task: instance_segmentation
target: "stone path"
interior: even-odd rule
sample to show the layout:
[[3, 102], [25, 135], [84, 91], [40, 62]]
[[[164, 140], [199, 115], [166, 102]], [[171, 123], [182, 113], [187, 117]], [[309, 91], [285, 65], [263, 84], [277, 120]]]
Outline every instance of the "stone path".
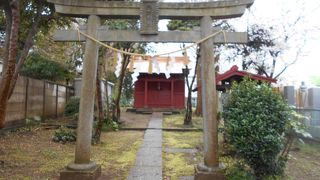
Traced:
[[131, 170], [129, 175], [127, 179], [130, 180], [162, 180], [162, 125], [163, 117], [162, 113], [153, 113], [147, 129], [145, 132], [143, 145], [142, 145], [137, 154], [135, 165]]

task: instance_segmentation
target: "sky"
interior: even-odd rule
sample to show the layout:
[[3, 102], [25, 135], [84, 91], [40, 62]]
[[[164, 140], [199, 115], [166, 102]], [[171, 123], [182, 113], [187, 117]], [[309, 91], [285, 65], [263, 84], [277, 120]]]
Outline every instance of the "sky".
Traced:
[[[248, 24], [258, 23], [267, 27], [271, 26], [275, 28], [275, 33], [278, 33], [279, 41], [283, 40], [283, 31], [281, 27], [285, 26], [290, 35], [290, 39], [286, 45], [285, 50], [281, 56], [283, 63], [290, 62], [297, 57], [296, 56], [298, 49], [297, 47], [302, 47], [297, 59], [296, 63], [290, 66], [281, 77], [280, 85], [294, 85], [298, 86], [303, 80], [308, 84], [306, 85], [313, 86], [309, 80], [311, 76], [320, 76], [320, 60], [317, 52], [320, 47], [320, 23], [319, 19], [320, 15], [320, 0], [255, 0], [253, 5], [241, 18], [237, 18], [231, 21], [237, 29], [237, 31], [246, 31]], [[166, 52], [171, 50], [180, 48], [180, 44], [152, 44], [153, 47], [157, 53]], [[221, 71], [226, 71], [235, 63], [224, 63], [222, 67], [220, 66]], [[167, 20], [163, 20], [159, 22], [159, 30], [166, 30], [166, 26]], [[288, 26], [299, 19], [298, 23], [292, 26]], [[220, 61], [224, 61], [222, 58]]]

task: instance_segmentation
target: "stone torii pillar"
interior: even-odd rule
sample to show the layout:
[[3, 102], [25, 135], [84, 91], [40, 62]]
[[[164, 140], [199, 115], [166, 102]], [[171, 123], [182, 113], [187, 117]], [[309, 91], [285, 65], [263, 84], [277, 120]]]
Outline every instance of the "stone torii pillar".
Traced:
[[[159, 2], [156, 0], [142, 0], [142, 2], [133, 2], [81, 0], [46, 0], [55, 4], [56, 12], [64, 15], [76, 17], [85, 17], [89, 16], [89, 22], [87, 34], [101, 41], [109, 42], [196, 42], [213, 33], [212, 26], [212, 19], [221, 19], [239, 17], [244, 13], [245, 9], [252, 5], [255, 0], [227, 0], [192, 3], [171, 3]], [[224, 43], [225, 40], [223, 34], [221, 34], [201, 43], [201, 73], [203, 98], [204, 120], [204, 146], [205, 153], [204, 162], [197, 166], [195, 179], [224, 179], [220, 173], [219, 163], [217, 151], [218, 150], [217, 129], [217, 113], [215, 83], [215, 79], [213, 51], [213, 43]], [[79, 117], [78, 136], [76, 150], [75, 162], [69, 165], [64, 172], [61, 173], [61, 179], [96, 179], [100, 173], [100, 168], [94, 163], [90, 161], [91, 132], [92, 128], [93, 104], [94, 80], [96, 69], [96, 65], [97, 49], [97, 44], [81, 36], [79, 40], [87, 42], [83, 77], [86, 82], [82, 86], [82, 91], [86, 91], [80, 97], [88, 100], [81, 100], [80, 105], [81, 117]], [[157, 24], [159, 19], [200, 19], [201, 31], [177, 32], [158, 32]], [[99, 31], [97, 22], [98, 16], [105, 17], [109, 19], [141, 19], [141, 31]], [[55, 35], [55, 40], [60, 41], [78, 41], [77, 31], [60, 31]], [[226, 43], [246, 43], [247, 39], [247, 35], [243, 33], [226, 33]], [[89, 99], [90, 103], [86, 104]]]
[[[77, 131], [77, 137], [75, 153], [75, 161], [67, 166], [65, 170], [60, 173], [60, 179], [66, 180], [77, 179], [96, 179], [100, 176], [101, 172], [101, 167], [94, 162], [90, 161], [91, 149], [92, 129], [94, 109], [95, 92], [95, 88], [96, 74], [98, 62], [98, 51], [99, 47], [97, 43], [89, 39], [86, 40], [85, 49], [84, 62], [83, 77], [81, 89], [81, 93], [78, 124]], [[97, 30], [100, 25], [100, 17], [91, 14], [88, 18], [88, 23], [87, 34], [93, 37], [97, 38]]]
[[[204, 162], [200, 164], [196, 167], [195, 179], [225, 179], [223, 175], [220, 170], [219, 164], [218, 151], [218, 135], [217, 104], [216, 95], [217, 95], [215, 86], [216, 82], [215, 83], [214, 52], [214, 47], [211, 38], [206, 41], [200, 44], [200, 55], [201, 83], [203, 115], [204, 123], [203, 121], [204, 135], [203, 133], [204, 141]], [[210, 16], [205, 16], [200, 19], [201, 37], [203, 38], [208, 36], [212, 33], [210, 31], [212, 24], [212, 20]]]

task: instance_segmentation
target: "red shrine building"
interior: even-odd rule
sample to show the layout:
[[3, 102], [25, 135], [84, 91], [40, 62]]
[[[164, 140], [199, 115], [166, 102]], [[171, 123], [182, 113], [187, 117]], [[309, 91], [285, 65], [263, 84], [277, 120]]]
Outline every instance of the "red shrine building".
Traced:
[[[238, 82], [242, 81], [245, 77], [249, 77], [252, 80], [260, 82], [271, 83], [275, 83], [278, 81], [275, 79], [269, 78], [264, 76], [251, 73], [244, 71], [240, 71], [238, 67], [235, 65], [231, 67], [231, 69], [222, 74], [219, 74], [219, 72], [216, 76], [216, 88], [218, 91], [222, 91], [224, 92], [229, 89], [231, 88], [233, 82]], [[201, 86], [196, 87], [193, 91], [198, 91], [196, 90], [201, 89]]]
[[[173, 58], [163, 57], [157, 57], [157, 61], [159, 65], [158, 73], [156, 68], [154, 67], [152, 71], [152, 74], [148, 73], [149, 62], [136, 58], [134, 60], [134, 67], [139, 69], [139, 73], [136, 80], [134, 84], [134, 107], [136, 110], [143, 109], [157, 109], [174, 110], [185, 109], [185, 80], [182, 69], [185, 68], [184, 63], [184, 57], [177, 57]], [[174, 67], [170, 71], [170, 77], [166, 77], [164, 70], [169, 66], [169, 61], [176, 61], [170, 65]]]

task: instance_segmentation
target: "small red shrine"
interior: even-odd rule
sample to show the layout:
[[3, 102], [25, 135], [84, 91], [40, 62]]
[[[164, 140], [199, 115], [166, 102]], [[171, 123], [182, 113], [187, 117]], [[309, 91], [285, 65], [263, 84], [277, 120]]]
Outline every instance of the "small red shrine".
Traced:
[[135, 83], [134, 100], [134, 108], [138, 109], [139, 108], [162, 108], [179, 109], [183, 109], [185, 104], [185, 87], [183, 74], [171, 74], [171, 77], [167, 80], [164, 74], [149, 74], [143, 73], [139, 75], [138, 79]]
[[[156, 57], [162, 71], [158, 74], [154, 72], [150, 74], [145, 70], [139, 70], [139, 75], [134, 85], [134, 109], [156, 109], [177, 110], [185, 108], [185, 81], [184, 76], [182, 70], [184, 68], [183, 61], [183, 57], [175, 57], [175, 70], [172, 71], [168, 79], [163, 71], [168, 63], [168, 57]], [[135, 61], [135, 66], [139, 66], [140, 69], [148, 69], [146, 68], [140, 68], [147, 65], [137, 62], [139, 60]]]
[[[238, 82], [242, 81], [244, 77], [248, 77], [252, 80], [260, 82], [272, 83], [276, 83], [277, 81], [278, 80], [274, 79], [259, 75], [251, 73], [244, 71], [240, 71], [236, 65], [235, 65], [231, 67], [231, 69], [222, 74], [217, 74], [216, 77], [216, 89], [219, 91], [225, 91], [231, 87], [233, 82]], [[200, 86], [199, 86], [192, 91], [196, 91], [202, 87]]]

